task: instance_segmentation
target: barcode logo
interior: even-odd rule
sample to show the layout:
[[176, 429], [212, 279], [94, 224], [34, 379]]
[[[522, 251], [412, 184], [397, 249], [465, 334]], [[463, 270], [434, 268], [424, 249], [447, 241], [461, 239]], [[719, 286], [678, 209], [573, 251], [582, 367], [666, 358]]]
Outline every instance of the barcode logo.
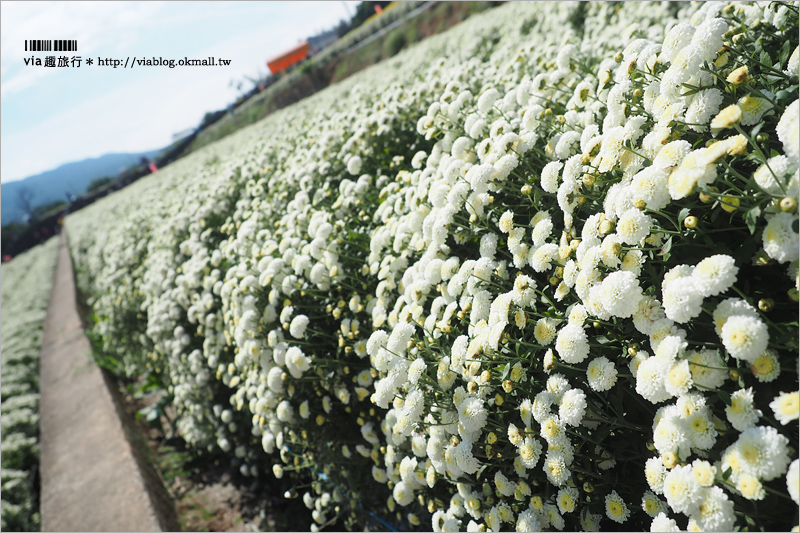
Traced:
[[70, 52], [77, 51], [77, 40], [25, 40], [25, 51], [68, 51]]

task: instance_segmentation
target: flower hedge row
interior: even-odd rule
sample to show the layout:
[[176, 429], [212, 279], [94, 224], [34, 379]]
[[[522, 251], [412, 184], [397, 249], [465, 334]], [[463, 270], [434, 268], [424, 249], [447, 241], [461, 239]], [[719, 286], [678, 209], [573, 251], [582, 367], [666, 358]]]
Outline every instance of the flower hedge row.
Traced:
[[798, 214], [798, 3], [558, 3], [508, 3], [327, 90], [67, 219], [71, 247], [96, 316], [95, 334], [128, 375], [149, 374], [165, 385], [178, 412], [178, 431], [196, 449], [225, 454], [243, 475], [295, 479], [287, 497], [303, 496], [314, 529], [330, 526], [479, 531], [612, 528], [670, 530], [787, 529], [797, 524], [798, 480]]
[[42, 339], [42, 330], [50, 297], [57, 257], [58, 239], [52, 238], [45, 243], [32, 249], [2, 265], [1, 285], [2, 315], [0, 322], [2, 342], [1, 374], [2, 378], [2, 402], [0, 406], [0, 423], [2, 438], [2, 462], [1, 479], [2, 507], [0, 527], [5, 531], [37, 531], [40, 526], [38, 503], [39, 423], [39, 355]]

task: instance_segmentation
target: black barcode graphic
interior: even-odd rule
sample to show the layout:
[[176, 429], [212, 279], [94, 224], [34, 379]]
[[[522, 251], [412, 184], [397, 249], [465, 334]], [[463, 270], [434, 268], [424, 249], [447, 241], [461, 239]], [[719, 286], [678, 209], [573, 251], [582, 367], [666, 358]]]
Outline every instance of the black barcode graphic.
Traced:
[[77, 51], [77, 40], [68, 40], [59, 39], [55, 40], [25, 40], [25, 51], [68, 51], [70, 52]]

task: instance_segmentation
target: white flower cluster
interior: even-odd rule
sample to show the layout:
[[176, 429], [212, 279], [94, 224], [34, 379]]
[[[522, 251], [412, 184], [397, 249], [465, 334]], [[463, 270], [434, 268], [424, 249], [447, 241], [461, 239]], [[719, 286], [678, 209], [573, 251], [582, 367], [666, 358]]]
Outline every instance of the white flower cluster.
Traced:
[[[779, 508], [764, 486], [796, 495], [797, 351], [797, 199], [798, 193], [797, 100], [788, 88], [796, 77], [796, 53], [782, 43], [797, 30], [797, 4], [511, 3], [465, 23], [263, 121], [68, 219], [71, 245], [98, 318], [95, 330], [131, 373], [156, 372], [168, 383], [182, 436], [195, 447], [223, 450], [243, 475], [288, 475], [312, 487], [303, 497], [316, 529], [333, 524], [355, 528], [368, 504], [434, 531], [630, 528], [697, 528], [722, 531], [745, 524], [733, 511], [748, 498]], [[745, 69], [756, 43], [772, 59], [769, 78]], [[763, 527], [789, 526], [768, 512]]]
[[2, 440], [2, 512], [0, 516], [3, 530], [31, 531], [40, 529], [38, 497], [33, 491], [35, 474], [34, 465], [38, 464], [39, 450], [39, 356], [42, 340], [42, 331], [50, 298], [58, 252], [58, 237], [53, 237], [43, 244], [29, 250], [2, 264], [2, 307], [1, 336], [3, 340], [2, 359], [2, 399], [0, 420]]

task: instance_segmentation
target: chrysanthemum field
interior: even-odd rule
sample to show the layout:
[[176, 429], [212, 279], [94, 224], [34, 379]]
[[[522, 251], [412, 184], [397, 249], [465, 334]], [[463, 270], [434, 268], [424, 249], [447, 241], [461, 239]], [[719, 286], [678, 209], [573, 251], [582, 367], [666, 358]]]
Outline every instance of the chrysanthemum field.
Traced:
[[57, 260], [58, 238], [51, 238], [45, 243], [30, 250], [3, 264], [0, 276], [2, 283], [2, 367], [0, 371], [2, 378], [2, 400], [0, 411], [2, 442], [2, 509], [0, 525], [4, 531], [38, 531], [40, 526], [36, 480], [39, 460], [39, 352], [41, 348], [43, 328]]
[[295, 483], [286, 496], [304, 499], [311, 528], [454, 530], [787, 530], [798, 525], [798, 3], [512, 2], [471, 19], [69, 217], [66, 224], [80, 284], [94, 309], [94, 336], [123, 373], [163, 384], [178, 413], [177, 429], [194, 449], [227, 456], [232, 468], [270, 484], [277, 477]]

